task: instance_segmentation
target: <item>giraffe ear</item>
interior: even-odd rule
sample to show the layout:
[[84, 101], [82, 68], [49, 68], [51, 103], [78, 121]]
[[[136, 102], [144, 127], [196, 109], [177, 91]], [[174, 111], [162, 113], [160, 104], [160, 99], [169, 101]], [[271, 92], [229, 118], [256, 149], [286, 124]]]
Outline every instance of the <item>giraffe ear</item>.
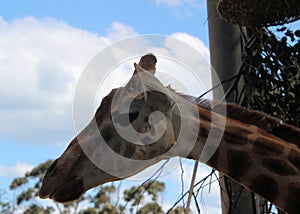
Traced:
[[[141, 57], [140, 62], [139, 60], [138, 66], [136, 65], [138, 64], [133, 65], [135, 66], [135, 70], [134, 74], [138, 73], [142, 71], [146, 71], [154, 75], [156, 71], [156, 67], [157, 59], [152, 53], [149, 53]], [[137, 68], [139, 66], [143, 69]]]
[[135, 69], [134, 74], [145, 72], [146, 72], [146, 70], [142, 68], [139, 64], [135, 63], [134, 64]]

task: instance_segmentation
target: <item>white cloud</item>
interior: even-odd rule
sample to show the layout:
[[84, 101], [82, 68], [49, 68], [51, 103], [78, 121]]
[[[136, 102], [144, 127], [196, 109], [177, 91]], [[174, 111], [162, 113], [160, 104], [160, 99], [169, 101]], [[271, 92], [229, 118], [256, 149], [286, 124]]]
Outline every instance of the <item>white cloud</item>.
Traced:
[[182, 4], [182, 0], [155, 0], [156, 5], [160, 6], [160, 5], [175, 6], [180, 6]]
[[48, 143], [67, 142], [74, 134], [72, 120], [72, 99], [77, 79], [89, 61], [100, 51], [116, 40], [136, 34], [132, 28], [117, 22], [113, 24], [107, 36], [100, 36], [93, 33], [75, 28], [64, 22], [49, 18], [41, 20], [30, 17], [26, 17], [9, 22], [5, 22], [2, 17], [0, 20], [0, 61], [1, 65], [0, 70], [0, 135], [0, 139], [7, 139], [20, 142], [43, 143]]
[[186, 62], [189, 67], [188, 68], [192, 70], [193, 74], [199, 78], [192, 77], [188, 75], [182, 75], [181, 81], [195, 87], [190, 88], [190, 95], [198, 96], [210, 89], [212, 86], [211, 82], [211, 77], [209, 74], [211, 69], [210, 64], [209, 52], [208, 48], [204, 44], [204, 43], [197, 38], [186, 33], [175, 33], [170, 36], [181, 41], [183, 41], [186, 46], [186, 44], [191, 47], [192, 51], [179, 44], [173, 44], [176, 42], [172, 40], [166, 40], [166, 46], [171, 48], [176, 57]]
[[124, 23], [117, 22], [113, 22], [111, 27], [108, 30], [108, 34], [107, 36], [110, 40], [117, 41], [121, 39], [122, 39], [133, 36], [138, 35], [138, 34], [132, 27], [122, 24]]
[[[203, 59], [199, 59], [197, 60], [202, 60], [204, 59], [209, 61], [209, 51], [208, 49], [203, 42], [196, 37], [195, 37], [183, 32], [179, 32], [171, 35], [173, 37], [182, 41], [186, 43], [192, 47], [200, 53], [203, 57]], [[178, 50], [177, 53], [187, 54], [189, 53], [182, 53], [182, 51]], [[191, 56], [187, 56], [191, 58], [193, 57]]]
[[[41, 20], [30, 17], [26, 17], [9, 22], [0, 18], [0, 77], [0, 140], [10, 140], [23, 143], [66, 143], [74, 136], [72, 114], [72, 108], [73, 96], [78, 78], [90, 60], [98, 53], [114, 41], [126, 38], [138, 34], [133, 28], [116, 21], [108, 30], [108, 34], [103, 36], [73, 27], [64, 22], [49, 18]], [[203, 67], [203, 59], [196, 58], [181, 50], [175, 45], [166, 40], [166, 46], [168, 50], [160, 48], [149, 49], [150, 52], [157, 53], [167, 56], [177, 55], [191, 60], [195, 60], [197, 67]], [[204, 55], [208, 56], [208, 50], [200, 40], [185, 33], [176, 33], [171, 36], [188, 43]], [[175, 70], [170, 61], [160, 59], [158, 67], [163, 71]], [[131, 50], [144, 50], [146, 42], [141, 40], [133, 46], [127, 43]], [[113, 87], [112, 81], [116, 82], [115, 76], [107, 80], [108, 86]], [[184, 80], [187, 85], [194, 85], [191, 79]], [[203, 82], [209, 82], [206, 72], [203, 76]], [[92, 111], [88, 117], [89, 121], [93, 113]], [[122, 55], [123, 48], [117, 54]], [[123, 67], [128, 69], [133, 64]], [[173, 86], [177, 88], [176, 84], [171, 82]], [[194, 94], [199, 94], [198, 89]], [[184, 75], [183, 79], [189, 76]], [[123, 76], [118, 73], [118, 77]]]
[[154, 0], [155, 4], [158, 6], [164, 5], [167, 6], [176, 7], [180, 6], [185, 5], [195, 8], [199, 8], [197, 9], [203, 8], [203, 6], [205, 2], [202, 0], [198, 1], [200, 0]]
[[200, 10], [204, 10], [205, 9], [204, 5], [207, 3], [203, 0], [153, 0], [157, 7], [158, 5], [159, 7], [163, 6], [171, 8], [174, 12], [174, 13], [177, 17], [178, 18], [184, 18], [189, 17], [197, 13], [199, 13]]
[[0, 177], [5, 176], [11, 176], [13, 177], [18, 176], [22, 176], [27, 172], [33, 169], [33, 166], [29, 164], [22, 163], [18, 163], [13, 166], [9, 167], [10, 166], [0, 165]]

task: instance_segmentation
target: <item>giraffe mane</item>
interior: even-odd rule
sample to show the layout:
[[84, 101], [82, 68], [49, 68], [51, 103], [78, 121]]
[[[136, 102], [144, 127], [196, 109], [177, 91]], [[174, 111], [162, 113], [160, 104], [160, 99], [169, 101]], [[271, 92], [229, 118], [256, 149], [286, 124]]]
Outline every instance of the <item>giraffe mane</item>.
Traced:
[[[214, 112], [235, 120], [255, 126], [273, 135], [282, 139], [287, 142], [295, 145], [300, 147], [300, 128], [298, 128], [289, 124], [285, 123], [281, 120], [266, 113], [255, 110], [252, 110], [248, 108], [243, 107], [233, 103], [214, 101], [208, 99], [198, 98], [188, 95], [176, 92], [177, 91], [169, 86], [167, 88], [173, 92], [176, 93], [188, 101], [193, 103], [203, 108]], [[224, 108], [227, 110], [224, 112]], [[226, 115], [223, 114], [226, 113]]]
[[232, 103], [217, 103], [216, 105], [212, 104], [212, 101], [204, 99], [198, 99], [196, 104], [209, 110], [211, 110], [217, 113], [220, 113], [219, 109], [226, 107], [227, 111], [227, 117], [245, 123], [256, 126], [268, 132], [269, 133], [286, 141], [286, 142], [294, 144], [300, 147], [300, 141], [299, 143], [300, 135], [300, 129], [289, 124], [285, 123], [278, 119], [265, 113], [245, 108]]

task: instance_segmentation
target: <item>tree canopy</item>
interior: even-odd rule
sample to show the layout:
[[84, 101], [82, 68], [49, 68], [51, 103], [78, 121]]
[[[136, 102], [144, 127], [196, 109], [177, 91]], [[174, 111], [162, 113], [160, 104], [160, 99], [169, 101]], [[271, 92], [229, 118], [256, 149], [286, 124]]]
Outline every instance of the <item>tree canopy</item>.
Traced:
[[[10, 189], [16, 196], [15, 200], [9, 201], [4, 199], [5, 192], [0, 192], [0, 213], [13, 213], [17, 211], [21, 211], [26, 214], [49, 214], [57, 211], [61, 214], [67, 214], [72, 213], [77, 214], [105, 214], [134, 213], [145, 214], [151, 213], [155, 214], [164, 213], [164, 212], [161, 206], [158, 202], [160, 194], [165, 191], [165, 183], [158, 181], [150, 180], [138, 186], [133, 186], [128, 189], [125, 189], [122, 194], [119, 187], [116, 187], [114, 183], [97, 187], [79, 201], [68, 204], [59, 204], [53, 201], [51, 205], [42, 203], [37, 200], [39, 187], [40, 188], [43, 176], [52, 161], [50, 160], [40, 164], [22, 177], [15, 178], [10, 185]], [[182, 207], [176, 207], [174, 210], [175, 213], [184, 213]], [[120, 197], [119, 201], [115, 200]]]

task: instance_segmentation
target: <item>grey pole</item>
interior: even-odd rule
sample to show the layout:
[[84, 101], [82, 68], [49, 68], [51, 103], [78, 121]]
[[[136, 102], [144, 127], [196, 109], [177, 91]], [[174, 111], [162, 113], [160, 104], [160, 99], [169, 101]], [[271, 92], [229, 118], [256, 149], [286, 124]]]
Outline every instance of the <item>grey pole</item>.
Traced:
[[[227, 22], [218, 15], [216, 8], [217, 0], [207, 0], [209, 33], [210, 49], [211, 63], [221, 81], [233, 77], [239, 70], [241, 63], [241, 39], [240, 30], [238, 26]], [[221, 179], [221, 190], [222, 212], [224, 214], [257, 214], [254, 201], [253, 200], [253, 194], [245, 189], [240, 194], [242, 187], [237, 183], [226, 177]], [[217, 90], [213, 92], [214, 99], [220, 99], [220, 95]], [[223, 86], [225, 94], [230, 84], [225, 84]], [[216, 82], [216, 78], [215, 75], [212, 76], [213, 86]], [[227, 102], [232, 102], [233, 100], [231, 96]], [[240, 193], [239, 199], [235, 202], [236, 198]], [[221, 173], [219, 177], [225, 177]]]

